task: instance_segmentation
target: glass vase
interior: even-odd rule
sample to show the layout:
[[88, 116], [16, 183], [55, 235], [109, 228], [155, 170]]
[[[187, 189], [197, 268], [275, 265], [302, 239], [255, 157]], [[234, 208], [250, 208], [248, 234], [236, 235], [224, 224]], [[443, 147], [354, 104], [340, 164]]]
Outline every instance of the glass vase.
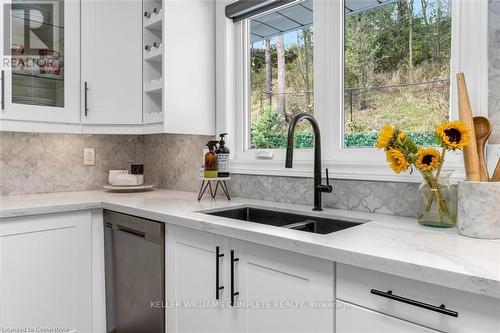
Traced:
[[418, 196], [417, 219], [420, 224], [425, 226], [445, 228], [454, 227], [456, 223], [457, 203], [457, 194], [455, 186], [451, 185], [449, 178], [452, 172], [450, 171], [441, 171], [439, 178], [437, 180], [433, 175], [423, 174], [424, 178], [424, 182], [420, 186], [418, 190]]

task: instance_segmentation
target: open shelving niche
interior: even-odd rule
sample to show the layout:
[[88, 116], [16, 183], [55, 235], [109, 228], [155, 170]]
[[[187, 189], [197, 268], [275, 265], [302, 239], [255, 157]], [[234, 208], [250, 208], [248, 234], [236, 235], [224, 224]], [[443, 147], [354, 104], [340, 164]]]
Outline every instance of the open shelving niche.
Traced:
[[[143, 13], [147, 12], [151, 13], [150, 18], [143, 16], [143, 120], [144, 124], [163, 123], [163, 115], [164, 95], [163, 91], [164, 87], [164, 80], [163, 76], [164, 70], [164, 42], [163, 35], [164, 13], [163, 0], [143, 0]], [[153, 47], [153, 42], [161, 42], [161, 46], [158, 48]], [[154, 14], [153, 11], [156, 8], [160, 9], [159, 14]], [[147, 45], [151, 46], [151, 50], [147, 51], [144, 47]]]

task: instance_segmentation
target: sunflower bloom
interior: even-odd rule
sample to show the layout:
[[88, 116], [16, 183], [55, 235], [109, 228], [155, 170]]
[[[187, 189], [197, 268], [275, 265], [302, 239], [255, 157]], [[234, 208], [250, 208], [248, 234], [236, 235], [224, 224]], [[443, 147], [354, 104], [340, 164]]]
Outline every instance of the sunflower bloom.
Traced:
[[454, 121], [439, 125], [436, 129], [436, 133], [438, 137], [441, 141], [444, 147], [449, 150], [463, 149], [469, 142], [470, 132], [465, 125], [465, 124], [459, 121]]
[[398, 174], [407, 170], [410, 166], [410, 165], [407, 159], [403, 153], [396, 149], [389, 149], [386, 153], [386, 158], [389, 165], [393, 171], [397, 174]]
[[386, 149], [390, 147], [394, 140], [394, 139], [396, 132], [394, 127], [389, 124], [386, 124], [382, 129], [377, 140], [376, 147], [379, 149]]
[[398, 140], [401, 142], [403, 142], [406, 137], [406, 133], [404, 131], [400, 131], [398, 135]]
[[441, 163], [441, 156], [439, 151], [433, 148], [422, 148], [418, 150], [417, 157], [415, 164], [418, 170], [422, 172], [430, 172], [434, 171], [438, 169]]

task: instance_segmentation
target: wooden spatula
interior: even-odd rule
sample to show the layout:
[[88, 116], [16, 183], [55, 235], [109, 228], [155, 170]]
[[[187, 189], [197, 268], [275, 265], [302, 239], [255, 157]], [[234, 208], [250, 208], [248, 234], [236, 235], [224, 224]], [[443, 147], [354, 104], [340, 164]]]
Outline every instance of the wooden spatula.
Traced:
[[498, 161], [492, 177], [491, 180], [493, 182], [500, 182], [500, 157]]

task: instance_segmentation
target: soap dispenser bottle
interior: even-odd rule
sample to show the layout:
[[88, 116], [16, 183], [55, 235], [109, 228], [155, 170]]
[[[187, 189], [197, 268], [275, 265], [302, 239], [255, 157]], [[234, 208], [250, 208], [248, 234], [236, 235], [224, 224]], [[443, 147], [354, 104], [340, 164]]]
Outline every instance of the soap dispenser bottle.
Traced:
[[219, 146], [217, 150], [216, 151], [218, 158], [218, 177], [229, 177], [229, 153], [230, 155], [229, 147], [228, 149], [225, 145], [224, 137], [228, 134], [226, 133], [221, 133], [220, 136]]
[[216, 153], [214, 151], [218, 141], [210, 141], [206, 144], [209, 150], [205, 155], [204, 160], [204, 177], [207, 178], [214, 178], [218, 177], [218, 157]]

